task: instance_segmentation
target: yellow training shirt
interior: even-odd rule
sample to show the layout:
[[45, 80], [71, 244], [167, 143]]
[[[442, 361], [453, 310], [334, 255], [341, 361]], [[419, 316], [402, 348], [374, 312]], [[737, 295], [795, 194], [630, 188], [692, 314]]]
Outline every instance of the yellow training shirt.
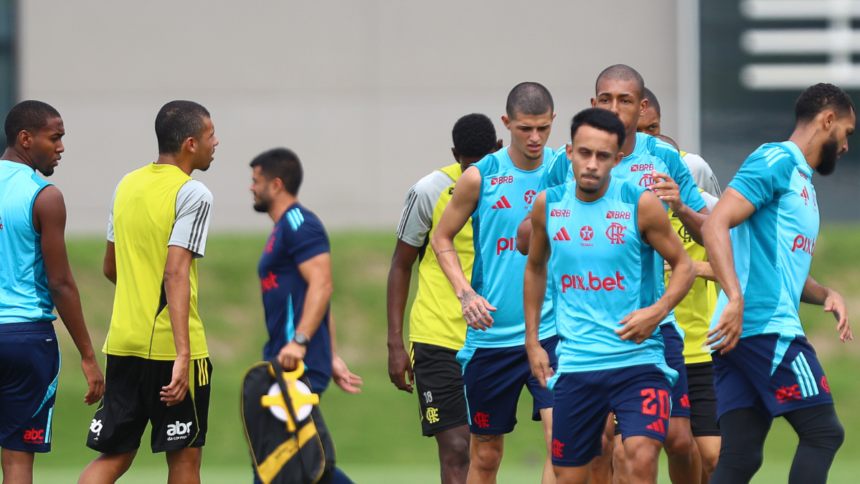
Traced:
[[202, 323], [197, 310], [198, 277], [196, 259], [204, 255], [212, 196], [202, 183], [195, 181], [176, 166], [154, 163], [126, 175], [116, 188], [108, 231], [108, 240], [115, 244], [117, 278], [115, 298], [109, 332], [103, 350], [107, 355], [132, 356], [155, 360], [175, 360], [176, 353], [163, 279], [169, 246], [179, 246], [190, 250], [194, 255], [190, 269], [190, 286], [191, 292], [188, 322], [192, 360], [209, 356]]
[[[462, 314], [462, 307], [428, 242], [432, 236], [445, 208], [451, 199], [456, 182], [463, 173], [460, 164], [452, 164], [433, 173], [424, 178], [410, 190], [398, 230], [398, 238], [411, 245], [424, 248], [419, 264], [418, 289], [410, 314], [409, 341], [435, 345], [457, 350], [461, 349], [464, 343], [467, 325]], [[471, 279], [474, 254], [471, 218], [454, 239], [454, 246], [467, 279]]]
[[[684, 346], [685, 364], [701, 363], [711, 361], [710, 351], [705, 345], [712, 315], [715, 307], [717, 296], [715, 283], [697, 277], [691, 289], [685, 297], [674, 309], [677, 323], [685, 333]], [[679, 218], [670, 208], [669, 212], [671, 224], [678, 234], [687, 252], [693, 261], [708, 261], [707, 254], [705, 248], [694, 241], [681, 222]], [[670, 274], [666, 274], [666, 284], [668, 285]]]

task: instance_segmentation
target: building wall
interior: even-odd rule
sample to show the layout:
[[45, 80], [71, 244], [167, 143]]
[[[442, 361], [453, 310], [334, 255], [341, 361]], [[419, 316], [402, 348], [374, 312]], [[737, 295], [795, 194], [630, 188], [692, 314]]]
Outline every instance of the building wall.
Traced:
[[678, 132], [676, 0], [470, 1], [440, 0], [425, 2], [355, 0], [306, 2], [249, 0], [241, 2], [190, 0], [155, 0], [130, 2], [25, 0], [20, 3], [20, 97], [48, 101], [62, 113], [66, 127], [66, 152], [52, 180], [65, 192], [71, 232], [103, 232], [114, 187], [124, 174], [158, 157], [153, 125], [156, 113], [167, 100], [191, 99], [209, 108], [221, 143], [210, 171], [196, 174], [214, 193], [213, 228], [223, 230], [265, 228], [272, 222], [251, 210], [249, 160], [262, 151], [279, 145], [295, 149], [305, 165], [305, 180], [299, 198], [331, 227], [395, 227], [407, 189], [424, 174], [452, 162], [450, 130], [460, 115], [482, 111], [495, 121], [499, 137], [510, 138], [501, 121], [506, 95], [516, 83], [527, 80], [544, 83], [554, 95], [558, 115], [549, 145], [556, 148], [566, 141], [571, 116], [588, 105], [599, 70], [614, 63], [627, 63], [638, 69], [661, 100], [666, 135]]

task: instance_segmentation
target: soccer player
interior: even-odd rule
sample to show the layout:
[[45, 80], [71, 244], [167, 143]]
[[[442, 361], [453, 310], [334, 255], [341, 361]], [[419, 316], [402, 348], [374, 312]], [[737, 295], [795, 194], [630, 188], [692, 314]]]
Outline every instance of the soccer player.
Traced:
[[69, 266], [64, 239], [66, 209], [61, 191], [37, 175], [37, 171], [46, 177], [52, 176], [64, 150], [62, 139], [65, 133], [63, 121], [56, 109], [43, 102], [30, 100], [19, 103], [10, 110], [5, 121], [6, 149], [0, 161], [0, 295], [0, 430], [3, 482], [7, 484], [32, 484], [34, 453], [48, 453], [51, 449], [52, 419], [60, 367], [59, 345], [53, 325], [55, 305], [81, 356], [81, 365], [89, 387], [84, 400], [89, 406], [100, 400], [104, 390], [104, 378], [97, 362], [82, 312], [78, 290]]
[[[503, 122], [511, 133], [511, 146], [489, 155], [466, 170], [458, 180], [451, 200], [445, 209], [431, 240], [432, 249], [461, 303], [462, 312], [469, 326], [464, 346], [457, 356], [462, 365], [471, 434], [470, 466], [468, 480], [470, 484], [495, 482], [504, 447], [504, 434], [512, 432], [515, 425], [517, 400], [525, 384], [534, 398], [533, 420], [542, 420], [548, 455], [542, 479], [543, 484], [555, 482], [549, 457], [552, 423], [552, 394], [531, 375], [525, 348], [525, 325], [522, 302], [522, 277], [526, 260], [516, 249], [516, 228], [531, 207], [544, 170], [544, 161], [555, 153], [545, 146], [555, 114], [551, 95], [545, 87], [536, 83], [526, 82], [515, 86], [508, 96]], [[464, 274], [453, 238], [464, 228], [470, 217], [475, 240], [475, 256], [471, 280]], [[554, 356], [557, 341], [551, 299], [544, 307], [540, 336], [541, 342]]]
[[804, 91], [795, 104], [796, 128], [787, 142], [763, 144], [746, 159], [704, 227], [705, 244], [717, 277], [722, 287], [708, 340], [713, 352], [718, 415], [723, 440], [718, 464], [710, 483], [748, 483], [762, 464], [764, 443], [774, 417], [784, 416], [800, 438], [789, 476], [789, 484], [825, 483], [832, 461], [844, 438], [844, 430], [836, 414], [827, 379], [814, 350], [805, 337], [798, 312], [800, 302], [821, 305], [835, 315], [841, 342], [853, 339], [844, 300], [840, 294], [808, 276], [819, 228], [819, 209], [812, 180], [814, 170], [825, 176], [833, 172], [839, 157], [848, 150], [848, 138], [855, 130], [855, 108], [850, 96], [832, 84], [817, 84]]
[[[303, 361], [313, 392], [322, 395], [331, 379], [344, 390], [350, 393], [360, 393], [361, 378], [351, 373], [344, 362], [337, 354], [335, 325], [328, 306], [333, 288], [329, 239], [322, 223], [317, 216], [302, 205], [297, 198], [303, 175], [301, 163], [296, 154], [288, 149], [277, 148], [262, 153], [252, 160], [253, 178], [251, 190], [254, 195], [254, 209], [271, 217], [275, 226], [264, 249], [258, 266], [269, 339], [262, 352], [265, 361], [276, 357], [284, 369], [290, 371]], [[330, 476], [323, 476], [323, 482], [346, 484], [353, 482], [337, 467]], [[256, 475], [255, 482], [261, 482]]]
[[[573, 168], [573, 180], [539, 193], [532, 216], [533, 230], [525, 276], [526, 345], [533, 374], [542, 384], [553, 388], [555, 395], [552, 458], [558, 484], [589, 483], [592, 459], [601, 452], [601, 440], [607, 413], [613, 408], [621, 427], [628, 466], [628, 478], [631, 483], [656, 483], [658, 457], [670, 423], [670, 388], [678, 374], [666, 364], [661, 323], [691, 287], [694, 277], [692, 263], [666, 217], [665, 209], [653, 192], [615, 177], [613, 168], [622, 161], [627, 128], [616, 115], [605, 110], [590, 108], [574, 116], [571, 128], [571, 142], [565, 150]], [[556, 319], [560, 341], [558, 345], [558, 373], [552, 371], [548, 354], [538, 341], [542, 307], [548, 283], [556, 287]], [[655, 265], [655, 251], [674, 268], [674, 275], [664, 293], [654, 288], [663, 267]]]
[[[714, 376], [710, 353], [705, 344], [716, 299], [715, 278], [703, 246], [692, 240], [678, 217], [671, 216], [672, 226], [681, 238], [687, 252], [693, 261], [697, 277], [691, 290], [675, 309], [676, 320], [685, 333], [683, 353], [689, 389], [690, 426], [702, 466], [702, 482], [707, 484], [719, 458], [720, 445], [719, 428], [716, 417], [716, 396], [714, 392]], [[648, 104], [644, 114], [639, 118], [638, 131], [650, 134], [670, 144], [681, 152], [681, 156], [709, 209], [712, 210], [721, 195], [720, 186], [709, 164], [698, 155], [681, 151], [673, 140], [661, 134], [661, 113], [659, 101], [654, 93], [646, 87], [644, 91]], [[616, 453], [615, 467], [623, 467], [623, 451]], [[670, 475], [675, 470], [670, 465]], [[667, 272], [667, 277], [671, 277], [671, 272]], [[617, 437], [616, 446], [621, 441]]]
[[[491, 120], [483, 114], [470, 114], [460, 118], [454, 126], [452, 153], [456, 162], [422, 178], [409, 190], [397, 234], [398, 238], [389, 273], [387, 306], [388, 322], [389, 377], [398, 389], [412, 393], [414, 386], [418, 391], [423, 436], [436, 436], [443, 484], [465, 483], [469, 466], [469, 422], [463, 390], [462, 368], [455, 356], [463, 346], [467, 328], [460, 305], [432, 250], [426, 251], [427, 245], [453, 193], [454, 185], [467, 168], [488, 154], [499, 150], [502, 145]], [[453, 240], [467, 280], [471, 274], [474, 252], [471, 224], [467, 223]], [[403, 322], [413, 265], [420, 258], [418, 289], [409, 318], [410, 361], [403, 344]]]
[[140, 441], [148, 422], [152, 423], [151, 446], [153, 452], [165, 452], [169, 471], [169, 482], [198, 483], [208, 424], [211, 366], [202, 322], [197, 309], [198, 280], [197, 262], [205, 253], [213, 197], [201, 182], [191, 179], [192, 171], [209, 169], [218, 142], [209, 112], [201, 105], [188, 101], [172, 101], [161, 108], [155, 119], [159, 156], [155, 162], [125, 175], [115, 190], [108, 225], [104, 275], [117, 286], [110, 327], [103, 349], [107, 356], [105, 397], [90, 426], [87, 446], [101, 453], [81, 474], [80, 484], [114, 483], [129, 469], [140, 446]]
[[[650, 188], [681, 223], [692, 240], [701, 242], [701, 225], [707, 217], [708, 209], [678, 151], [670, 145], [644, 133], [637, 133], [639, 117], [646, 110], [648, 102], [644, 98], [644, 80], [636, 70], [626, 65], [619, 64], [608, 67], [599, 74], [596, 83], [596, 97], [591, 100], [592, 107], [606, 109], [618, 115], [625, 127], [626, 135], [621, 151], [625, 156], [612, 171], [613, 177], [644, 188]], [[679, 375], [672, 389], [672, 415], [665, 446], [675, 482], [694, 483], [700, 479], [701, 471], [690, 427], [690, 410], [683, 353], [683, 332], [675, 321], [674, 312], [670, 312], [660, 329], [666, 348], [666, 361]], [[571, 165], [566, 157], [558, 155], [548, 165], [542, 189], [560, 185], [571, 178]], [[655, 286], [660, 294], [664, 288], [663, 261], [656, 257]], [[521, 240], [529, 234], [530, 221], [525, 219], [518, 232]]]

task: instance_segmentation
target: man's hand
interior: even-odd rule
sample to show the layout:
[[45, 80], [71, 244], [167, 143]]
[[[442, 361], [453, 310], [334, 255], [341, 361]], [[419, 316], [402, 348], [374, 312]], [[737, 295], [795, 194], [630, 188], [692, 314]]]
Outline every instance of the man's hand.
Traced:
[[827, 296], [824, 303], [824, 312], [832, 312], [838, 322], [836, 330], [840, 332], [840, 340], [843, 342], [853, 340], [853, 336], [848, 319], [847, 307], [843, 298], [839, 293], [833, 290], [828, 290]]
[[306, 346], [300, 345], [293, 341], [291, 341], [281, 349], [277, 357], [278, 361], [285, 371], [292, 371], [296, 369], [298, 365], [304, 358], [306, 354], [307, 348]]
[[[391, 382], [399, 389], [409, 393], [413, 393], [414, 378], [412, 366], [409, 357], [404, 348], [402, 343], [389, 348], [388, 371]], [[408, 375], [408, 383], [405, 376]]]
[[615, 331], [623, 341], [632, 340], [637, 344], [640, 344], [651, 337], [657, 327], [666, 316], [667, 313], [654, 305], [631, 312], [625, 318], [618, 323], [623, 326]]
[[649, 187], [658, 197], [662, 201], [671, 209], [677, 213], [681, 211], [684, 205], [681, 199], [679, 186], [668, 174], [658, 172], [652, 169], [652, 175], [655, 182]]
[[104, 393], [105, 388], [104, 377], [95, 357], [83, 358], [81, 362], [82, 369], [88, 385], [88, 391], [83, 399], [86, 404], [92, 405], [100, 401]]
[[360, 386], [363, 384], [361, 377], [350, 372], [346, 364], [339, 356], [335, 355], [332, 362], [332, 379], [341, 389], [349, 393], [357, 394], [361, 392]]
[[546, 388], [548, 379], [550, 379], [555, 373], [553, 369], [551, 368], [548, 355], [545, 349], [539, 345], [535, 347], [527, 346], [527, 351], [532, 373], [540, 383], [542, 387]]
[[468, 325], [476, 330], [486, 330], [492, 327], [493, 319], [489, 313], [491, 311], [496, 311], [497, 308], [493, 307], [488, 301], [471, 289], [465, 289], [457, 296], [461, 303], [464, 317]]
[[161, 401], [166, 402], [168, 407], [179, 403], [183, 401], [186, 395], [189, 385], [189, 373], [190, 357], [176, 357], [176, 359], [174, 363], [171, 382], [168, 386], [162, 387], [161, 396]]
[[[737, 345], [743, 330], [744, 299], [740, 298], [735, 300], [729, 299], [729, 300], [722, 312], [717, 326], [707, 334], [708, 340], [706, 345], [711, 347], [711, 351], [718, 351], [722, 354], [726, 354], [735, 348]], [[719, 344], [715, 344], [715, 342], [722, 340]]]

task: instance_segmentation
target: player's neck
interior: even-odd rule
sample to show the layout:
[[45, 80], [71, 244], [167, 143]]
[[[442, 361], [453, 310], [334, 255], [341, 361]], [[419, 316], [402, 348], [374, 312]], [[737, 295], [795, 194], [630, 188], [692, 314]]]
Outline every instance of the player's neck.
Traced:
[[181, 170], [187, 175], [190, 176], [194, 169], [192, 166], [191, 160], [176, 156], [167, 154], [160, 154], [158, 158], [155, 163], [158, 164], [172, 165], [177, 167]]
[[4, 152], [2, 159], [19, 163], [23, 164], [35, 170], [35, 164], [31, 161], [23, 154], [19, 152], [13, 147], [8, 147]]
[[626, 134], [625, 141], [620, 150], [624, 155], [626, 157], [632, 154], [635, 149], [636, 143], [636, 131], [635, 129]]
[[543, 162], [543, 150], [539, 158], [533, 159], [527, 158], [524, 153], [517, 148], [511, 143], [507, 149], [508, 154], [513, 163], [516, 168], [526, 171], [531, 171], [539, 168]]
[[271, 202], [268, 212], [268, 214], [275, 224], [281, 219], [289, 207], [298, 202], [298, 198], [286, 192], [284, 195]]
[[821, 163], [822, 142], [826, 138], [812, 122], [804, 126], [797, 126], [795, 130], [788, 140], [796, 144], [804, 156], [808, 165], [814, 169]]

